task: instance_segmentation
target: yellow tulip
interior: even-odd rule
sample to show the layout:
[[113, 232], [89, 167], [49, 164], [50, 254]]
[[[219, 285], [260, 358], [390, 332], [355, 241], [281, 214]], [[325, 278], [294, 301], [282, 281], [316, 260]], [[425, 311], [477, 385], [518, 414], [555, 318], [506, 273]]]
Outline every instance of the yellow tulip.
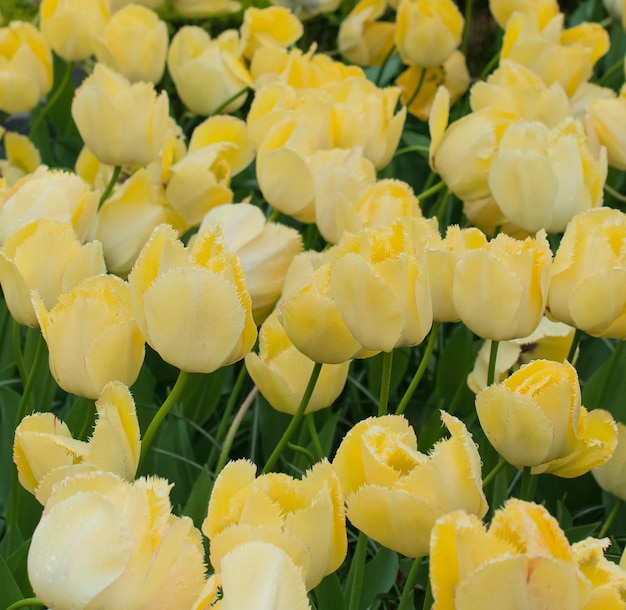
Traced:
[[505, 28], [509, 19], [515, 12], [532, 13], [538, 16], [539, 25], [545, 25], [554, 17], [559, 14], [559, 6], [557, 0], [489, 0], [489, 7], [492, 15], [501, 28]]
[[[8, 187], [12, 187], [17, 181], [25, 176], [34, 172], [41, 164], [41, 158], [38, 150], [28, 137], [11, 131], [4, 133], [3, 141], [5, 150], [6, 160], [0, 160], [0, 173], [6, 180]], [[0, 129], [0, 137], [2, 134]]]
[[594, 477], [599, 486], [604, 490], [623, 500], [626, 500], [626, 427], [622, 422], [617, 422], [617, 444], [614, 453], [608, 461], [601, 465], [591, 470]]
[[302, 240], [300, 234], [294, 229], [278, 223], [267, 222], [261, 210], [252, 204], [242, 203], [231, 205], [224, 205], [214, 208], [206, 214], [199, 231], [201, 233], [206, 225], [219, 224], [224, 235], [225, 245], [231, 250], [236, 252], [242, 264], [246, 285], [252, 301], [252, 312], [256, 323], [260, 324], [271, 312], [281, 293], [286, 272], [293, 259], [302, 249]]
[[424, 68], [442, 65], [452, 54], [460, 43], [464, 25], [464, 19], [458, 8], [452, 0], [401, 0], [397, 8], [395, 42], [404, 62], [408, 64], [414, 64]]
[[236, 254], [226, 250], [219, 226], [209, 225], [198, 235], [192, 249], [186, 249], [171, 226], [161, 225], [153, 231], [149, 240], [142, 250], [128, 278], [134, 312], [138, 325], [150, 346], [158, 352], [164, 360], [185, 371], [209, 373], [243, 358], [251, 349], [258, 334], [252, 316], [250, 298], [246, 289], [241, 264]]
[[190, 518], [171, 515], [168, 481], [156, 477], [142, 478], [130, 483], [111, 473], [93, 472], [67, 478], [55, 486], [33, 535], [28, 557], [28, 576], [36, 595], [49, 608], [124, 608], [128, 610], [186, 610], [192, 606], [204, 586], [204, 556], [200, 532], [194, 528]]
[[339, 481], [327, 460], [315, 464], [300, 481], [281, 473], [269, 473], [255, 478], [256, 466], [247, 460], [237, 460], [226, 465], [215, 481], [202, 531], [210, 539], [210, 562], [217, 573], [225, 572], [224, 559], [239, 545], [254, 541], [274, 544], [282, 548], [303, 572], [307, 590], [312, 589], [327, 575], [335, 571], [344, 560], [347, 550], [347, 540], [343, 502]]
[[595, 336], [625, 339], [626, 335], [626, 248], [623, 243], [626, 232], [626, 215], [618, 210], [607, 208], [599, 208], [578, 214], [569, 223], [555, 257], [550, 285], [548, 308], [552, 317]]
[[263, 46], [273, 45], [286, 48], [295, 43], [303, 35], [303, 26], [300, 20], [285, 7], [269, 7], [261, 9], [250, 5], [244, 12], [242, 25], [240, 30], [242, 54], [246, 59], [250, 60], [257, 49]]
[[[495, 366], [495, 374], [494, 381], [498, 383], [504, 380], [510, 370], [514, 371], [524, 364], [536, 359], [544, 359], [562, 363], [567, 357], [573, 340], [575, 329], [563, 323], [555, 322], [544, 316], [535, 331], [526, 337], [501, 342], [498, 348]], [[487, 387], [487, 375], [490, 356], [490, 342], [485, 340], [479, 352], [472, 372], [468, 375], [467, 382], [469, 387], [475, 394]]]
[[574, 553], [558, 523], [543, 506], [511, 498], [495, 513], [488, 531], [477, 517], [462, 511], [452, 512], [440, 518], [433, 528], [430, 551], [430, 581], [434, 598], [433, 610], [468, 610], [476, 608], [508, 608], [518, 610], [529, 610], [533, 608], [587, 608], [585, 603], [592, 594], [592, 585], [579, 568]]
[[175, 10], [183, 17], [194, 19], [226, 14], [240, 11], [241, 7], [241, 3], [233, 0], [172, 0], [172, 4]]
[[53, 82], [52, 55], [49, 45], [44, 37], [34, 26], [29, 23], [18, 21], [13, 21], [8, 25], [0, 29], [0, 111], [6, 112], [10, 114], [29, 111], [35, 107], [44, 95], [51, 90]]
[[489, 509], [482, 490], [480, 457], [471, 435], [460, 420], [442, 411], [441, 418], [451, 434], [451, 438], [437, 442], [428, 456], [417, 451], [417, 437], [404, 416], [391, 415], [363, 420], [354, 426], [343, 439], [332, 462], [346, 497], [347, 515], [354, 526], [382, 545], [410, 557], [427, 556], [432, 528], [439, 517], [457, 509], [463, 509], [482, 517]]
[[222, 107], [234, 95], [253, 85], [248, 71], [240, 58], [239, 39], [238, 31], [226, 30], [213, 40], [206, 31], [196, 26], [184, 26], [173, 36], [168, 53], [167, 64], [178, 94], [182, 101], [193, 113], [205, 116], [213, 114], [221, 107], [221, 112], [228, 113], [238, 110], [246, 100], [247, 96], [245, 92]]
[[128, 388], [120, 382], [111, 382], [104, 387], [96, 402], [97, 419], [90, 439], [86, 442], [73, 439], [67, 425], [51, 413], [38, 413], [25, 417], [16, 428], [13, 449], [13, 459], [17, 467], [19, 481], [24, 488], [35, 496], [42, 505], [46, 504], [54, 485], [69, 476], [96, 470], [113, 473], [129, 481], [133, 481], [138, 465], [140, 448], [139, 427], [134, 402]]
[[0, 282], [7, 306], [13, 318], [21, 324], [33, 327], [39, 326], [31, 300], [31, 292], [36, 289], [46, 307], [51, 308], [55, 305], [60, 294], [70, 291], [86, 278], [106, 272], [101, 244], [95, 241], [82, 246], [71, 224], [44, 219], [39, 219], [21, 227], [8, 238], [0, 249]]
[[71, 223], [79, 239], [84, 240], [92, 227], [98, 203], [98, 197], [81, 178], [72, 173], [59, 170], [50, 170], [45, 166], [40, 166], [35, 172], [22, 178], [4, 194], [4, 201], [0, 200], [0, 246], [15, 231], [34, 220], [45, 219]]
[[102, 32], [93, 35], [92, 44], [97, 60], [123, 75], [132, 82], [145, 81], [155, 84], [161, 80], [164, 71], [169, 41], [166, 24], [150, 9], [137, 4], [133, 4], [121, 8], [111, 16]]
[[110, 272], [126, 276], [130, 270], [155, 227], [168, 222], [173, 224], [178, 220], [178, 216], [171, 207], [167, 205], [162, 189], [152, 181], [147, 170], [143, 168], [136, 172], [117, 188], [99, 209], [93, 235], [102, 245], [107, 268]]
[[543, 316], [548, 293], [552, 255], [544, 232], [539, 232], [536, 238], [528, 238], [521, 242], [502, 233], [483, 246], [465, 251], [455, 266], [452, 295], [454, 305], [461, 321], [480, 337], [500, 341], [526, 336], [535, 330]]
[[120, 381], [129, 386], [137, 379], [144, 357], [144, 339], [131, 313], [131, 301], [128, 285], [117, 276], [99, 275], [84, 280], [70, 292], [60, 295], [57, 303], [49, 312], [38, 295], [34, 292], [33, 303], [42, 332], [48, 346], [50, 369], [60, 387], [69, 392], [95, 400], [109, 381]]
[[164, 91], [158, 95], [150, 83], [140, 82], [132, 84], [123, 76], [115, 72], [103, 64], [97, 63], [91, 76], [86, 78], [77, 90], [72, 103], [71, 112], [79, 132], [86, 145], [102, 163], [135, 167], [144, 167], [156, 158], [163, 147], [169, 123], [169, 101]]
[[607, 173], [607, 157], [604, 147], [595, 152], [589, 144], [581, 122], [569, 118], [551, 130], [542, 123], [518, 121], [512, 124], [505, 132], [500, 142], [498, 152], [489, 171], [489, 184], [492, 195], [507, 218], [516, 225], [529, 232], [535, 232], [544, 229], [549, 232], [562, 232], [573, 216], [579, 212], [602, 205], [604, 185]]
[[626, 125], [626, 86], [622, 86], [619, 97], [611, 96], [612, 97], [591, 100], [587, 106], [588, 115], [586, 120], [602, 145], [607, 148], [608, 164], [621, 170], [626, 170], [626, 140], [623, 135]]
[[[395, 112], [400, 92], [399, 87], [378, 88], [369, 80], [364, 77], [353, 77], [344, 79], [327, 87], [334, 100], [332, 118], [332, 147], [351, 149], [357, 147], [362, 147], [363, 155], [370, 160], [379, 171], [388, 164], [397, 148], [406, 118], [406, 108], [402, 108], [399, 112]], [[363, 125], [371, 125], [370, 129], [363, 129]]]
[[384, 61], [394, 46], [395, 28], [395, 23], [376, 21], [384, 14], [388, 3], [384, 0], [360, 0], [348, 15], [342, 21], [339, 30], [337, 43], [340, 52], [349, 63], [365, 66], [381, 66]]
[[[259, 353], [249, 353], [245, 359], [246, 367], [251, 378], [261, 393], [275, 410], [287, 413], [295, 414], [310, 378], [315, 363], [295, 348], [278, 319], [278, 312], [274, 310], [262, 324], [259, 334]], [[339, 364], [323, 364], [320, 374], [305, 412], [309, 413], [329, 407], [341, 393], [346, 383], [350, 362]]]
[[85, 60], [93, 54], [92, 36], [97, 36], [101, 34], [109, 18], [109, 8], [107, 0], [42, 0], [39, 9], [41, 31], [56, 54], [69, 62]]
[[501, 383], [490, 386], [479, 392], [476, 398], [476, 407], [479, 419], [486, 436], [497, 451], [509, 462], [519, 468], [530, 467], [533, 474], [548, 472], [567, 478], [579, 476], [607, 461], [613, 453], [617, 440], [617, 430], [614, 420], [608, 412], [598, 409], [588, 412], [581, 404], [580, 388], [576, 371], [567, 361], [562, 363], [538, 359], [523, 366]]

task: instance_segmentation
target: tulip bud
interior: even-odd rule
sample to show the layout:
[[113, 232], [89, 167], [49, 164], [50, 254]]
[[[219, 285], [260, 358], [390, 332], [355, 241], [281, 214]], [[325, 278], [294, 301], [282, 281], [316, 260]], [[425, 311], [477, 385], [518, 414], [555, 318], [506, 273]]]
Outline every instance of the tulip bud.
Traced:
[[531, 13], [538, 16], [538, 20], [541, 25], [545, 25], [554, 17], [559, 14], [559, 6], [557, 0], [489, 0], [489, 7], [492, 15], [501, 28], [505, 28], [510, 17], [516, 12]]
[[303, 35], [303, 26], [299, 19], [285, 7], [269, 7], [260, 9], [250, 5], [244, 12], [241, 30], [241, 40], [242, 54], [246, 59], [250, 60], [258, 48], [265, 46], [276, 46], [287, 48], [296, 42]]
[[600, 487], [605, 491], [613, 495], [622, 500], [626, 500], [626, 487], [623, 482], [626, 481], [626, 425], [617, 421], [617, 445], [613, 454], [610, 459], [603, 464], [591, 470], [593, 476]]

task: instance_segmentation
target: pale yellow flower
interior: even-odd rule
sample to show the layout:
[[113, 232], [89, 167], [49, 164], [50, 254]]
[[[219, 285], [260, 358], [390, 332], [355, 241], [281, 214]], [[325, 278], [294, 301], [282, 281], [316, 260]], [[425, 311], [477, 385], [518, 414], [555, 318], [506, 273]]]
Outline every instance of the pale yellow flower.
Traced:
[[172, 0], [172, 4], [175, 10], [181, 15], [185, 17], [194, 19], [226, 14], [233, 13], [239, 11], [241, 7], [241, 3], [233, 0]]
[[283, 7], [269, 7], [261, 9], [250, 5], [244, 12], [242, 25], [240, 29], [242, 54], [246, 59], [250, 60], [258, 48], [265, 46], [275, 46], [286, 48], [295, 43], [303, 34], [303, 26], [301, 22], [291, 11]]
[[544, 25], [554, 17], [559, 14], [559, 6], [557, 0], [489, 0], [489, 6], [491, 13], [498, 24], [501, 28], [505, 28], [509, 19], [515, 12], [530, 13], [536, 14], [540, 25]]
[[591, 471], [599, 486], [604, 490], [612, 494], [622, 500], [626, 500], [626, 425], [617, 421], [617, 445], [614, 453], [609, 460]]
[[483, 517], [489, 508], [482, 490], [480, 457], [471, 435], [460, 420], [442, 411], [441, 418], [451, 434], [450, 438], [436, 443], [428, 456], [417, 451], [417, 439], [412, 428], [403, 416], [390, 415], [381, 417], [371, 417], [356, 424], [344, 437], [332, 462], [346, 497], [347, 516], [354, 526], [382, 545], [410, 557], [428, 555], [432, 528], [439, 517], [458, 508]]
[[626, 169], [626, 139], [623, 134], [626, 127], [626, 86], [622, 86], [619, 97], [612, 96], [591, 100], [587, 106], [587, 123], [592, 131], [597, 137], [600, 143], [606, 147], [608, 156], [608, 164], [621, 170]]
[[[41, 164], [41, 157], [39, 151], [30, 139], [26, 136], [15, 132], [8, 131], [4, 133], [3, 142], [5, 150], [6, 160], [0, 160], [0, 175], [6, 179], [6, 183], [8, 187], [12, 187], [17, 181], [25, 176], [34, 172]], [[0, 127], [0, 137], [2, 137], [2, 130]]]

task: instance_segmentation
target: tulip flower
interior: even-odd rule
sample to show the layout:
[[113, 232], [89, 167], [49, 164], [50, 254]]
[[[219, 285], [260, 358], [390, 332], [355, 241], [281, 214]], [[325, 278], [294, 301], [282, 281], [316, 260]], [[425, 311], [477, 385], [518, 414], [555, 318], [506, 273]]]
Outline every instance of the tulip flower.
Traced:
[[[237, 93], [252, 85], [248, 70], [240, 59], [239, 36], [235, 30], [226, 30], [213, 40], [203, 28], [193, 26], [184, 26], [173, 36], [168, 53], [167, 64], [178, 94], [186, 107], [196, 114], [206, 116], [212, 114]], [[245, 102], [247, 95], [242, 94], [222, 108], [222, 112], [228, 113], [238, 110]]]
[[184, 371], [209, 373], [243, 358], [251, 349], [256, 339], [257, 334], [251, 311], [251, 301], [246, 289], [241, 264], [237, 255], [226, 250], [219, 227], [212, 225], [199, 234], [192, 249], [186, 249], [171, 226], [161, 225], [153, 231], [149, 240], [142, 250], [128, 278], [134, 311], [138, 325], [150, 346], [166, 361]]
[[233, 0], [172, 0], [172, 4], [177, 13], [184, 17], [194, 19], [214, 16], [219, 15], [227, 14], [239, 11], [241, 7], [240, 3]]
[[433, 610], [466, 610], [479, 607], [510, 608], [590, 608], [586, 604], [594, 595], [594, 585], [580, 569], [574, 552], [558, 523], [543, 506], [511, 498], [495, 513], [488, 531], [477, 517], [460, 510], [441, 517], [433, 528], [430, 552], [430, 579], [434, 601]]
[[454, 305], [461, 321], [480, 337], [498, 341], [526, 336], [535, 330], [543, 316], [548, 292], [552, 254], [544, 232], [539, 232], [536, 237], [521, 241], [502, 234], [480, 248], [471, 249], [463, 253], [455, 267], [452, 293]]
[[[262, 325], [259, 334], [259, 353], [249, 353], [245, 359], [246, 367], [250, 376], [268, 402], [278, 411], [295, 414], [310, 378], [315, 363], [295, 348], [278, 319], [278, 311], [273, 311]], [[305, 412], [309, 413], [329, 407], [341, 393], [346, 383], [350, 362], [339, 364], [326, 364], [322, 366], [319, 379], [315, 386]]]
[[395, 42], [404, 62], [408, 64], [414, 64], [424, 68], [442, 65], [452, 54], [460, 43], [465, 20], [458, 8], [452, 0], [401, 0], [397, 8]]
[[203, 550], [200, 533], [188, 517], [177, 517], [171, 514], [168, 481], [156, 477], [142, 478], [130, 483], [111, 473], [93, 472], [67, 478], [55, 486], [33, 535], [28, 555], [28, 576], [36, 596], [48, 607], [85, 609], [94, 607], [138, 610], [149, 608], [156, 610], [188, 610], [200, 593], [204, 584]]
[[502, 382], [485, 388], [476, 396], [476, 408], [479, 419], [486, 436], [497, 451], [509, 462], [519, 468], [531, 467], [531, 474], [547, 472], [566, 478], [579, 476], [606, 462], [614, 452], [617, 440], [617, 428], [612, 416], [606, 411], [596, 409], [588, 412], [581, 404], [580, 388], [576, 371], [571, 364], [537, 359], [523, 366]]
[[597, 208], [576, 215], [568, 225], [555, 256], [548, 298], [548, 307], [551, 317], [595, 336], [626, 339], [626, 247], [623, 240], [626, 235], [626, 215], [618, 210], [607, 208]]
[[106, 272], [101, 244], [95, 241], [82, 246], [71, 224], [44, 219], [39, 219], [25, 225], [13, 233], [0, 248], [0, 281], [7, 306], [13, 318], [21, 324], [34, 327], [39, 326], [31, 300], [31, 291], [36, 290], [47, 308], [52, 308], [56, 303], [60, 294], [68, 292], [77, 286], [84, 279]]
[[600, 487], [604, 490], [622, 500], [626, 501], [626, 425], [617, 421], [617, 445], [613, 454], [610, 459], [603, 464], [591, 470], [593, 476]]
[[626, 127], [626, 86], [622, 86], [618, 98], [614, 94], [609, 97], [591, 100], [587, 106], [588, 115], [586, 119], [591, 131], [596, 134], [600, 143], [607, 148], [608, 164], [621, 170], [626, 169], [626, 141], [623, 136], [623, 131]]
[[377, 542], [408, 557], [428, 555], [431, 530], [439, 517], [451, 511], [462, 508], [481, 517], [487, 512], [488, 506], [482, 490], [480, 457], [471, 435], [460, 420], [442, 411], [441, 418], [451, 434], [451, 438], [437, 442], [428, 456], [418, 452], [416, 435], [404, 416], [391, 415], [369, 418], [358, 423], [344, 436], [333, 461], [333, 467], [339, 478], [346, 499], [347, 515], [352, 524]]
[[40, 166], [35, 172], [18, 181], [4, 196], [4, 201], [0, 207], [0, 245], [4, 243], [8, 237], [18, 229], [34, 220], [45, 219], [71, 223], [79, 239], [84, 241], [92, 225], [97, 207], [98, 197], [81, 178], [71, 173], [58, 170], [50, 170], [45, 166]]
[[132, 315], [130, 295], [128, 285], [118, 277], [109, 275], [97, 275], [83, 281], [70, 292], [62, 294], [53, 308], [48, 310], [38, 294], [34, 292], [33, 303], [43, 336], [48, 346], [50, 369], [59, 386], [69, 392], [95, 400], [109, 381], [120, 381], [129, 386], [137, 379], [144, 357], [144, 339]]
[[[34, 173], [41, 164], [41, 157], [38, 149], [27, 136], [14, 132], [8, 131], [4, 133], [3, 142], [5, 152], [6, 160], [0, 159], [0, 173], [5, 180], [8, 187], [12, 187], [18, 180], [29, 174]], [[2, 134], [2, 129], [0, 129], [0, 137]]]
[[98, 60], [124, 76], [131, 82], [145, 81], [155, 84], [161, 80], [164, 71], [169, 40], [166, 25], [150, 8], [136, 4], [123, 7], [113, 14], [102, 31], [92, 36], [92, 45]]
[[205, 215], [199, 233], [203, 231], [204, 227], [210, 224], [219, 224], [222, 230], [226, 246], [237, 253], [242, 264], [246, 285], [252, 301], [252, 312], [256, 323], [260, 324], [270, 314], [281, 293], [286, 272], [293, 259], [302, 249], [302, 240], [300, 234], [294, 229], [278, 223], [267, 222], [261, 210], [252, 204], [242, 203], [215, 207]]
[[44, 95], [51, 90], [53, 82], [53, 71], [51, 50], [44, 36], [34, 26], [29, 23], [18, 21], [13, 21], [6, 27], [0, 28], [0, 111], [6, 112], [10, 114], [29, 111], [35, 107]]
[[510, 17], [516, 12], [531, 13], [538, 16], [539, 25], [546, 25], [551, 19], [559, 14], [559, 6], [557, 0], [489, 0], [489, 7], [492, 15], [501, 28], [505, 28]]
[[101, 34], [109, 17], [109, 8], [107, 0], [42, 0], [39, 9], [41, 31], [55, 53], [68, 62], [85, 60], [93, 54], [92, 36], [97, 36]]
[[258, 48], [265, 46], [276, 46], [287, 48], [298, 40], [303, 34], [303, 26], [300, 20], [285, 7], [269, 7], [262, 9], [250, 6], [244, 11], [243, 22], [240, 29], [242, 54], [246, 59], [250, 60]]
[[162, 92], [158, 95], [151, 84], [142, 82], [132, 84], [124, 77], [99, 62], [90, 76], [86, 78], [76, 92], [72, 105], [71, 112], [81, 136], [88, 147], [102, 163], [118, 166], [144, 167], [156, 158], [164, 144], [168, 123], [169, 102], [166, 93]]
[[343, 503], [339, 482], [330, 464], [325, 460], [312, 467], [300, 481], [281, 473], [269, 473], [255, 478], [256, 467], [248, 460], [237, 460], [226, 465], [215, 481], [202, 531], [210, 539], [210, 561], [217, 574], [225, 570], [222, 564], [230, 552], [241, 544], [256, 541], [275, 544], [285, 550], [293, 562], [303, 570], [307, 591], [316, 586], [324, 576], [333, 572], [342, 564], [347, 551], [347, 539]]
[[133, 481], [138, 465], [140, 448], [139, 427], [134, 401], [127, 387], [119, 382], [110, 382], [103, 389], [96, 402], [97, 419], [90, 440], [86, 442], [73, 439], [67, 425], [51, 413], [37, 413], [25, 417], [16, 428], [13, 449], [13, 459], [17, 467], [19, 480], [22, 486], [36, 497], [39, 502], [45, 506], [54, 485], [69, 476], [95, 470], [113, 473], [129, 481]]

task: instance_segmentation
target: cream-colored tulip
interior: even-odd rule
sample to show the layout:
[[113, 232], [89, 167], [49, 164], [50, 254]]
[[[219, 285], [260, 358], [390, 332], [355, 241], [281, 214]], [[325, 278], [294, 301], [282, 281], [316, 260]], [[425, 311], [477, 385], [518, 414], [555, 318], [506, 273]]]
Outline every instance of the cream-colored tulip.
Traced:
[[151, 83], [140, 82], [132, 84], [123, 76], [115, 72], [102, 63], [97, 63], [91, 76], [86, 78], [76, 92], [71, 109], [72, 115], [81, 136], [88, 147], [103, 164], [136, 167], [144, 167], [156, 158], [163, 147], [168, 127], [169, 100], [164, 90], [158, 95]]
[[81, 61], [87, 59], [93, 54], [92, 37], [101, 34], [109, 18], [109, 6], [107, 0], [43, 0], [39, 6], [40, 27], [43, 34], [56, 54], [68, 62]]
[[142, 478], [130, 483], [111, 473], [93, 472], [67, 478], [55, 486], [33, 535], [28, 555], [28, 577], [36, 595], [47, 607], [86, 610], [90, 608], [124, 608], [128, 610], [188, 610], [202, 591], [204, 583], [204, 555], [200, 532], [194, 528], [190, 518], [172, 516], [169, 498], [170, 483], [158, 477]]
[[86, 278], [105, 273], [102, 245], [96, 241], [82, 246], [71, 224], [44, 219], [39, 219], [25, 225], [13, 233], [0, 248], [0, 282], [7, 306], [13, 318], [21, 324], [36, 327], [38, 323], [31, 299], [31, 291], [36, 290], [47, 308], [52, 308], [56, 303], [60, 294], [70, 291]]
[[540, 25], [544, 25], [554, 17], [559, 14], [559, 6], [557, 0], [489, 0], [489, 7], [492, 15], [501, 28], [505, 28], [509, 19], [515, 12], [530, 13], [536, 14]]
[[344, 437], [333, 460], [333, 466], [346, 496], [347, 516], [354, 526], [382, 545], [410, 557], [427, 556], [432, 528], [439, 517], [453, 510], [464, 509], [482, 518], [489, 509], [482, 489], [480, 456], [471, 435], [460, 420], [442, 411], [441, 418], [451, 434], [450, 438], [436, 443], [428, 456], [417, 451], [417, 439], [412, 428], [403, 416], [391, 415], [380, 417], [371, 417], [356, 424]]
[[25, 417], [16, 428], [13, 450], [13, 459], [17, 467], [19, 480], [23, 487], [35, 496], [39, 502], [45, 506], [54, 485], [67, 477], [89, 471], [111, 472], [129, 481], [133, 480], [138, 466], [140, 447], [139, 425], [133, 399], [127, 387], [120, 382], [111, 382], [104, 387], [96, 402], [97, 417], [91, 438], [87, 442], [73, 439], [67, 425], [51, 413], [38, 413]]
[[285, 550], [293, 562], [303, 570], [307, 590], [312, 589], [327, 575], [338, 569], [347, 554], [347, 540], [343, 500], [339, 481], [329, 462], [325, 460], [314, 465], [300, 481], [282, 473], [269, 473], [255, 478], [256, 466], [247, 460], [237, 460], [226, 465], [215, 481], [202, 531], [210, 539], [210, 561], [217, 574], [224, 570], [222, 562], [234, 548], [246, 542], [257, 541], [275, 544]]
[[59, 386], [68, 392], [95, 399], [109, 381], [120, 381], [129, 386], [137, 379], [144, 357], [144, 339], [132, 315], [131, 302], [128, 285], [118, 277], [109, 275], [99, 275], [84, 280], [70, 292], [62, 294], [53, 308], [48, 310], [38, 295], [34, 292], [33, 303], [43, 336], [48, 346], [50, 369]]
[[0, 111], [11, 113], [27, 112], [34, 108], [44, 95], [51, 90], [53, 82], [53, 74], [52, 53], [46, 39], [32, 24], [19, 21], [12, 21], [9, 25], [0, 29]]
[[209, 373], [243, 358], [251, 349], [256, 339], [257, 331], [252, 317], [250, 297], [246, 289], [241, 264], [236, 254], [226, 250], [220, 228], [214, 225], [207, 226], [198, 236], [191, 249], [186, 249], [172, 226], [162, 225], [154, 230], [149, 240], [142, 250], [128, 278], [132, 299], [132, 306], [138, 325], [150, 346], [158, 352], [164, 360], [185, 371]]
[[552, 255], [545, 233], [540, 231], [535, 238], [528, 238], [522, 241], [500, 234], [482, 247], [468, 250], [460, 257], [455, 267], [452, 293], [454, 306], [461, 321], [480, 337], [499, 341], [527, 336], [537, 327], [544, 313], [548, 293]]
[[195, 19], [227, 14], [239, 11], [241, 8], [241, 3], [233, 0], [172, 0], [172, 4], [175, 10], [182, 16], [188, 18]]
[[626, 500], [626, 425], [617, 421], [617, 445], [614, 453], [609, 460], [591, 471], [596, 481], [601, 488], [622, 500]]
[[303, 27], [301, 21], [290, 11], [284, 7], [268, 7], [263, 9], [250, 6], [244, 12], [242, 25], [240, 30], [242, 54], [246, 59], [250, 60], [258, 48], [265, 46], [276, 46], [287, 48], [296, 42], [303, 35]]
[[452, 54], [460, 43], [464, 25], [464, 18], [455, 3], [451, 0], [401, 0], [397, 8], [395, 42], [404, 62], [426, 68], [442, 65]]
[[607, 158], [605, 149], [593, 150], [589, 144], [581, 122], [569, 119], [551, 130], [542, 123], [517, 121], [508, 128], [500, 141], [498, 152], [489, 171], [489, 184], [493, 197], [507, 218], [516, 225], [529, 232], [535, 232], [544, 229], [548, 232], [562, 232], [573, 215], [585, 210], [603, 205], [603, 189], [607, 174]]
[[476, 396], [476, 408], [481, 425], [489, 441], [506, 460], [519, 468], [531, 467], [534, 474], [548, 472], [567, 478], [579, 476], [607, 461], [613, 453], [617, 440], [617, 430], [614, 420], [608, 412], [598, 409], [588, 412], [581, 404], [580, 388], [576, 371], [567, 361], [562, 363], [538, 359], [523, 366], [502, 382], [485, 388]]
[[587, 106], [587, 123], [602, 145], [607, 148], [608, 164], [621, 170], [626, 170], [626, 139], [623, 134], [626, 129], [626, 86], [622, 86], [619, 97], [614, 96], [591, 100]]
[[342, 20], [339, 30], [337, 43], [340, 52], [348, 62], [363, 66], [381, 66], [385, 59], [393, 49], [395, 33], [395, 23], [376, 21], [384, 14], [388, 3], [384, 0], [360, 0], [348, 15]]
[[35, 172], [22, 178], [11, 188], [7, 190], [0, 202], [0, 246], [4, 243], [9, 236], [21, 227], [35, 220], [46, 219], [71, 223], [80, 241], [86, 238], [92, 226], [95, 217], [98, 201], [98, 197], [80, 177], [69, 172], [49, 169], [45, 166], [40, 166]]
[[161, 80], [164, 71], [169, 40], [166, 23], [160, 20], [155, 12], [139, 4], [132, 4], [121, 8], [111, 16], [102, 32], [92, 37], [92, 44], [97, 59], [133, 82], [146, 81], [155, 84]]
[[[294, 414], [298, 408], [311, 375], [315, 363], [295, 348], [278, 319], [278, 312], [274, 310], [262, 324], [259, 334], [259, 353], [249, 353], [245, 359], [246, 367], [251, 378], [271, 406], [278, 411]], [[330, 406], [340, 395], [346, 383], [350, 362], [338, 364], [326, 364], [322, 366], [319, 379], [316, 384], [306, 409], [307, 414]]]
[[626, 214], [618, 210], [607, 208], [599, 208], [576, 215], [568, 225], [555, 256], [549, 290], [548, 307], [551, 317], [595, 336], [625, 339], [626, 335]]
[[[127, 275], [154, 229], [159, 225], [165, 223], [175, 224], [179, 220], [177, 214], [166, 202], [162, 189], [152, 181], [147, 170], [142, 168], [129, 177], [119, 188], [115, 189], [99, 210], [93, 234], [102, 244], [106, 266], [109, 271], [123, 276]], [[179, 227], [183, 228], [182, 222]]]
[[206, 225], [217, 224], [221, 226], [226, 247], [236, 252], [240, 259], [244, 274], [246, 285], [252, 301], [252, 313], [257, 324], [262, 323], [277, 302], [282, 290], [286, 272], [293, 259], [302, 249], [302, 238], [296, 230], [278, 223], [267, 222], [259, 207], [245, 203], [225, 205], [214, 208], [205, 215], [199, 231], [201, 233]]
[[[8, 131], [4, 133], [3, 142], [5, 150], [6, 160], [0, 159], [0, 174], [6, 181], [7, 187], [12, 187], [17, 181], [25, 176], [34, 172], [41, 164], [41, 157], [39, 151], [32, 141], [27, 136], [14, 132]], [[2, 135], [2, 129], [0, 129], [0, 138]]]
[[[239, 39], [238, 31], [226, 30], [213, 40], [203, 28], [195, 26], [183, 26], [172, 39], [168, 53], [167, 64], [178, 94], [186, 107], [196, 114], [205, 116], [213, 114], [221, 107], [221, 112], [228, 113], [238, 110], [244, 103], [247, 97], [246, 88], [253, 85], [246, 67], [240, 58]], [[239, 92], [243, 93], [231, 100]]]

